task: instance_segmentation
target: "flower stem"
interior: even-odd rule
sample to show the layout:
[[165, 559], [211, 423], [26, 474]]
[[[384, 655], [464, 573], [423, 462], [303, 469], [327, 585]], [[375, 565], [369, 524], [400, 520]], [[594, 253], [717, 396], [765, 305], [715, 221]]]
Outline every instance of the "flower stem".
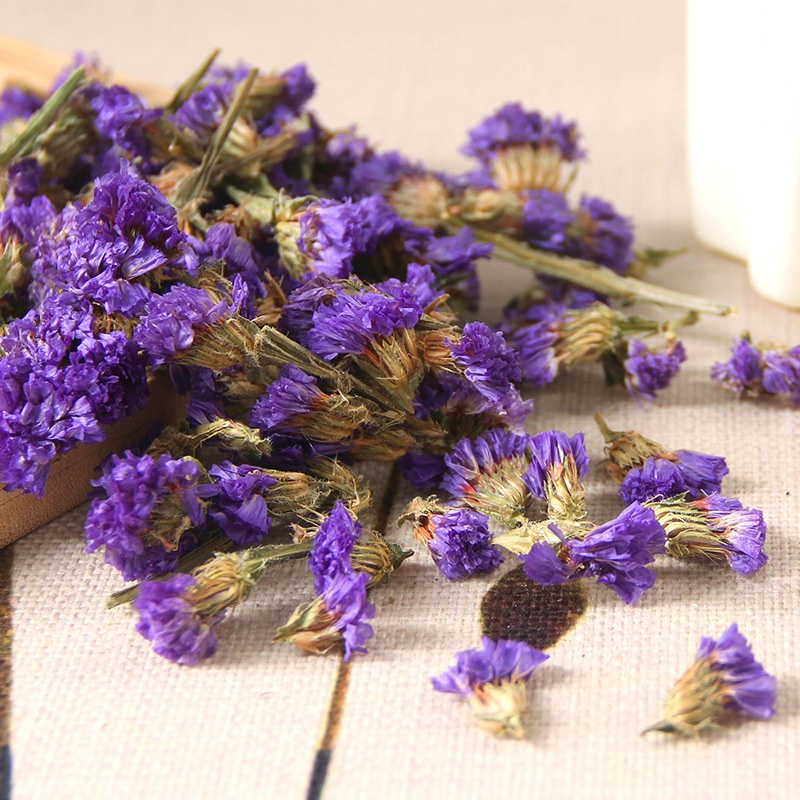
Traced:
[[82, 66], [72, 72], [62, 85], [58, 87], [43, 105], [30, 119], [24, 131], [11, 142], [0, 154], [0, 170], [14, 160], [28, 155], [34, 148], [40, 136], [48, 129], [72, 94], [85, 81], [85, 70]]
[[549, 277], [562, 279], [599, 293], [630, 301], [652, 302], [656, 304], [723, 316], [734, 314], [735, 308], [699, 297], [657, 286], [636, 278], [620, 276], [608, 268], [589, 262], [558, 255], [530, 247], [507, 236], [472, 227], [476, 239], [493, 244], [494, 255], [501, 259]]

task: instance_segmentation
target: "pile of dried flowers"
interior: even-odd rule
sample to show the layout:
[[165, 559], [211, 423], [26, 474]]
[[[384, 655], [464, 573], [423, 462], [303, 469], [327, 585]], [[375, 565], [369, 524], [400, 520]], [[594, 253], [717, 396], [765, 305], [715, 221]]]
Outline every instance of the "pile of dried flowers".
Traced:
[[[302, 65], [281, 73], [217, 66], [211, 57], [160, 107], [152, 108], [124, 86], [109, 84], [100, 65], [83, 59], [44, 96], [13, 86], [0, 95], [0, 314], [0, 482], [41, 496], [52, 460], [81, 443], [100, 441], [110, 425], [147, 403], [150, 377], [165, 372], [186, 400], [186, 419], [105, 463], [86, 517], [87, 552], [99, 551], [134, 587], [116, 600], [133, 599], [140, 632], [161, 656], [192, 665], [214, 654], [218, 625], [273, 564], [307, 556], [314, 589], [274, 637], [313, 652], [365, 653], [374, 611], [367, 593], [412, 555], [358, 522], [371, 493], [354, 462], [397, 461], [404, 477], [431, 497], [414, 500], [404, 517], [449, 580], [495, 570], [508, 552], [521, 558], [527, 577], [547, 585], [592, 576], [631, 604], [654, 583], [654, 555], [719, 560], [746, 574], [764, 564], [762, 514], [718, 493], [727, 468], [722, 458], [663, 447], [633, 432], [617, 433], [598, 420], [608, 444], [608, 465], [628, 506], [614, 521], [592, 523], [584, 499], [588, 462], [582, 434], [523, 432], [532, 404], [521, 391], [553, 382], [562, 369], [599, 361], [609, 384], [623, 384], [640, 403], [667, 386], [687, 356], [676, 332], [703, 312], [727, 313], [726, 307], [654, 286], [640, 277], [669, 254], [634, 248], [632, 223], [603, 198], [567, 196], [584, 151], [576, 124], [508, 104], [470, 130], [464, 153], [476, 160], [476, 170], [458, 176], [435, 172], [395, 152], [382, 153], [354, 130], [330, 131], [306, 107], [315, 85]], [[484, 640], [482, 650], [460, 653], [456, 668], [433, 681], [436, 689], [468, 695], [479, 720], [493, 732], [520, 735], [525, 682], [545, 656], [524, 643]], [[539, 279], [510, 301], [499, 327], [460, 318], [480, 300], [475, 262], [492, 254], [534, 271]], [[735, 628], [701, 648], [703, 681], [727, 668], [723, 648], [745, 648]], [[613, 299], [651, 301], [682, 310], [682, 316], [662, 323], [613, 306]], [[716, 376], [743, 392], [792, 390], [720, 365]], [[701, 731], [726, 703], [714, 694], [713, 713], [687, 720], [673, 707], [659, 730]], [[764, 677], [756, 717], [771, 711], [775, 683]], [[292, 542], [269, 543], [270, 529], [292, 530]]]

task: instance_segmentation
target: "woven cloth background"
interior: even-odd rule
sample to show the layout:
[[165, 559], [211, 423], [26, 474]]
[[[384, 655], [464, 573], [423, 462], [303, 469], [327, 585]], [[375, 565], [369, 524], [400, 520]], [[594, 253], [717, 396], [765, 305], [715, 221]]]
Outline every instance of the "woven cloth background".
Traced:
[[[591, 418], [600, 409], [614, 428], [636, 428], [664, 444], [726, 455], [730, 468], [725, 492], [763, 510], [768, 523], [768, 566], [749, 578], [724, 570], [659, 562], [660, 581], [636, 606], [626, 608], [610, 591], [588, 587], [589, 609], [532, 681], [528, 739], [518, 742], [493, 740], [469, 724], [465, 705], [430, 690], [429, 677], [445, 668], [456, 650], [477, 644], [479, 602], [496, 577], [449, 585], [420, 552], [373, 598], [378, 611], [369, 655], [354, 659], [323, 793], [326, 800], [503, 797], [600, 798], [791, 797], [800, 783], [798, 757], [800, 591], [798, 518], [800, 413], [775, 402], [736, 402], [708, 380], [709, 367], [745, 328], [758, 339], [800, 343], [800, 316], [759, 299], [748, 287], [745, 268], [694, 244], [689, 227], [685, 153], [685, 32], [682, 0], [591, 2], [371, 2], [215, 3], [123, 2], [98, 6], [85, 0], [37, 5], [7, 0], [4, 32], [62, 51], [93, 50], [124, 73], [173, 86], [214, 46], [222, 46], [225, 61], [247, 60], [266, 68], [285, 68], [304, 59], [320, 83], [314, 107], [329, 126], [355, 122], [385, 148], [399, 148], [437, 168], [459, 170], [467, 164], [456, 152], [467, 128], [508, 99], [580, 120], [590, 156], [578, 179], [578, 190], [602, 195], [636, 218], [639, 241], [657, 247], [689, 247], [652, 277], [658, 282], [736, 305], [736, 319], [706, 319], [684, 336], [689, 358], [677, 382], [652, 407], [640, 408], [618, 390], [605, 389], [598, 369], [578, 370], [537, 394], [530, 429], [584, 430], [594, 465], [602, 458], [602, 442]], [[106, 596], [120, 586], [115, 572], [82, 552], [83, 508], [70, 513], [13, 544], [11, 745], [15, 799], [298, 798], [306, 795], [337, 675], [337, 659], [311, 657], [269, 641], [275, 628], [311, 590], [303, 563], [278, 568], [222, 628], [218, 656], [197, 669], [180, 668], [154, 655], [134, 630], [130, 611], [103, 609]], [[638, 734], [658, 717], [669, 688], [692, 660], [700, 635], [717, 636], [735, 620], [779, 683], [778, 713], [770, 723], [746, 723], [699, 742]], [[529, 279], [515, 268], [490, 263], [483, 270], [486, 318], [495, 317], [505, 298]], [[592, 517], [605, 520], [621, 509], [610, 485], [596, 468], [590, 476], [589, 500]], [[410, 497], [402, 485], [390, 517], [394, 519]], [[378, 497], [389, 470], [370, 470]], [[410, 533], [389, 533], [409, 545]]]

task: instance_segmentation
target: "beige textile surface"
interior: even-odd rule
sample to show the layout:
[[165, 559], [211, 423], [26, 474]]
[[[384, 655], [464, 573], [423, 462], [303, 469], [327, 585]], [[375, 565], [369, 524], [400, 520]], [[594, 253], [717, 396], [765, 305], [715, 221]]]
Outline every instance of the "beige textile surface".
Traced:
[[[531, 683], [527, 740], [496, 741], [469, 724], [464, 704], [431, 691], [428, 677], [446, 667], [455, 651], [478, 643], [478, 604], [495, 577], [449, 585], [420, 552], [374, 597], [377, 613], [369, 655], [355, 657], [323, 796], [333, 799], [540, 797], [559, 798], [779, 798], [795, 796], [800, 780], [798, 764], [800, 539], [797, 531], [800, 414], [777, 402], [736, 402], [708, 380], [709, 369], [743, 328], [759, 339], [800, 343], [800, 316], [760, 300], [749, 288], [744, 268], [693, 245], [688, 222], [684, 140], [684, 8], [680, 0], [591, 2], [329, 2], [189, 4], [57, 2], [39, 6], [8, 0], [4, 32], [62, 50], [96, 50], [123, 73], [173, 85], [217, 44], [231, 62], [241, 57], [267, 68], [284, 68], [305, 59], [320, 83], [314, 107], [330, 126], [354, 122], [386, 148], [398, 147], [438, 168], [459, 169], [467, 164], [456, 152], [466, 128], [507, 99], [579, 119], [590, 154], [577, 188], [605, 196], [636, 219], [640, 241], [657, 247], [691, 246], [653, 279], [738, 306], [738, 319], [707, 319], [684, 336], [689, 356], [679, 379], [652, 407], [640, 408], [618, 390], [605, 389], [597, 369], [579, 370], [537, 394], [530, 429], [584, 430], [594, 465], [603, 450], [590, 416], [601, 408], [613, 428], [634, 427], [666, 444], [726, 455], [730, 467], [725, 492], [763, 510], [768, 523], [768, 566], [753, 576], [738, 576], [728, 570], [658, 561], [660, 579], [638, 604], [627, 608], [608, 590], [588, 586], [589, 610], [556, 646]], [[78, 509], [13, 545], [13, 664], [11, 738], [15, 799], [76, 798], [238, 798], [304, 798], [337, 672], [337, 659], [304, 656], [289, 646], [269, 644], [272, 631], [310, 591], [304, 564], [276, 569], [222, 628], [218, 656], [197, 669], [179, 668], [156, 656], [133, 630], [134, 619], [127, 610], [104, 611], [104, 599], [120, 585], [112, 570], [82, 552], [82, 512]], [[749, 722], [697, 743], [638, 732], [659, 717], [667, 691], [690, 663], [701, 635], [717, 636], [734, 620], [751, 641], [757, 656], [779, 680], [777, 715], [769, 723]], [[487, 318], [528, 278], [510, 266], [488, 265], [483, 271]], [[621, 508], [610, 485], [596, 468], [590, 476], [590, 513], [600, 521]], [[409, 498], [402, 489], [391, 519]]]

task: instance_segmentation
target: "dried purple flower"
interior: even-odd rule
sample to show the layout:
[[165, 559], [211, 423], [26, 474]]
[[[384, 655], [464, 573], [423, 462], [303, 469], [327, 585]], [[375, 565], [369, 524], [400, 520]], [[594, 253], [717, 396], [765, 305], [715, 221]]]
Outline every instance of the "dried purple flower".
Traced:
[[355, 542], [361, 536], [362, 526], [345, 508], [341, 501], [337, 501], [327, 518], [319, 527], [314, 537], [314, 543], [309, 558], [309, 567], [315, 579], [315, 590], [317, 594], [323, 594], [327, 585], [338, 575], [352, 572], [351, 556]]
[[493, 429], [472, 441], [468, 438], [461, 439], [445, 457], [446, 471], [440, 483], [441, 489], [451, 494], [457, 500], [506, 523], [523, 517], [530, 492], [523, 476], [530, 466], [531, 452], [531, 437], [526, 434], [518, 434], [502, 429]]
[[257, 544], [267, 536], [271, 521], [264, 493], [278, 482], [264, 468], [248, 465], [236, 465], [227, 461], [210, 467], [208, 471], [213, 483], [201, 486], [198, 495], [211, 500], [207, 511], [208, 517], [216, 523], [224, 534], [239, 546]]
[[734, 622], [716, 641], [708, 637], [702, 637], [695, 662], [674, 687], [667, 701], [664, 718], [644, 731], [660, 731], [698, 737], [703, 731], [713, 729], [730, 713], [756, 719], [767, 720], [773, 716], [776, 694], [776, 681], [754, 657], [751, 647]]
[[149, 455], [138, 456], [127, 450], [122, 456], [114, 455], [105, 467], [103, 475], [93, 483], [106, 494], [92, 501], [85, 521], [86, 551], [91, 553], [101, 547], [105, 548], [105, 561], [118, 569], [126, 580], [142, 580], [160, 572], [173, 570], [180, 555], [196, 541], [189, 531], [203, 522], [206, 513], [197, 493], [197, 485], [202, 472], [199, 464], [192, 458], [174, 459], [165, 454], [155, 458]]
[[246, 296], [246, 286], [238, 274], [233, 280], [230, 300], [217, 296], [212, 296], [205, 288], [195, 288], [181, 283], [173, 285], [164, 295], [153, 294], [134, 331], [134, 340], [147, 355], [151, 365], [155, 366], [171, 361], [177, 354], [190, 350], [199, 334], [239, 310]]
[[762, 552], [767, 529], [761, 510], [744, 507], [740, 501], [716, 493], [694, 500], [689, 500], [683, 496], [650, 500], [645, 504], [653, 510], [667, 534], [666, 553], [679, 558], [701, 558], [716, 562], [727, 561], [733, 570], [741, 574], [750, 574], [766, 564], [767, 556]]
[[762, 373], [760, 352], [750, 341], [749, 336], [745, 335], [734, 343], [729, 361], [722, 363], [715, 363], [712, 367], [711, 375], [714, 380], [721, 383], [734, 391], [739, 398], [744, 395], [753, 396], [758, 394]]
[[641, 340], [633, 338], [628, 341], [628, 356], [624, 363], [625, 383], [631, 394], [637, 400], [654, 401], [657, 392], [666, 388], [680, 369], [680, 364], [686, 360], [686, 353], [681, 341], [671, 339], [662, 350], [651, 350]]
[[412, 504], [410, 511], [402, 519], [413, 519], [415, 538], [427, 546], [439, 571], [450, 580], [491, 572], [498, 568], [504, 559], [492, 542], [492, 535], [488, 526], [488, 516], [468, 509], [456, 509], [435, 513], [436, 507], [422, 501]]
[[43, 101], [37, 94], [30, 90], [12, 85], [5, 87], [0, 95], [0, 126], [16, 119], [26, 120], [41, 107]]
[[531, 462], [522, 479], [533, 495], [546, 500], [550, 519], [582, 519], [586, 513], [584, 497], [585, 493], [584, 480], [588, 474], [589, 462], [585, 447], [583, 432], [570, 437], [561, 431], [547, 431], [532, 436], [530, 440]]
[[654, 498], [682, 495], [690, 490], [678, 465], [674, 462], [666, 459], [656, 458], [646, 459], [642, 466], [630, 470], [620, 485], [620, 495], [626, 504], [636, 501], [644, 502]]
[[411, 292], [400, 298], [386, 295], [365, 287], [363, 291], [353, 294], [337, 291], [329, 303], [319, 306], [313, 314], [313, 326], [308, 335], [309, 347], [314, 353], [327, 360], [332, 360], [338, 356], [346, 354], [359, 355], [364, 353], [378, 340], [387, 338], [396, 331], [404, 329], [413, 329], [421, 317], [423, 310]]
[[633, 232], [631, 220], [618, 214], [611, 203], [600, 198], [584, 196], [580, 201], [565, 249], [568, 255], [600, 264], [609, 268], [620, 274], [624, 274], [633, 260]]
[[521, 221], [523, 238], [533, 247], [559, 252], [564, 247], [567, 230], [574, 217], [563, 194], [545, 189], [526, 191]]
[[79, 443], [103, 441], [104, 435], [100, 425], [117, 421], [144, 403], [148, 393], [144, 360], [123, 332], [95, 333], [93, 316], [87, 306], [71, 305], [69, 297], [52, 297], [22, 318], [12, 321], [0, 343], [3, 353], [0, 363], [0, 477], [8, 490], [19, 488], [41, 496], [52, 459]]
[[312, 602], [300, 605], [286, 624], [278, 628], [274, 641], [290, 641], [302, 649], [312, 653], [323, 654], [333, 649], [342, 649], [344, 661], [348, 661], [355, 652], [366, 652], [365, 642], [373, 636], [373, 629], [365, 620], [374, 617], [375, 609], [367, 600], [367, 585], [371, 577], [365, 572], [356, 573], [345, 571], [326, 579], [322, 593]]
[[197, 257], [188, 238], [176, 225], [176, 212], [156, 187], [144, 180], [128, 162], [121, 160], [117, 171], [108, 172], [96, 181], [92, 200], [84, 207], [74, 203], [61, 213], [60, 225], [52, 236], [37, 244], [31, 271], [34, 282], [29, 292], [36, 301], [51, 292], [67, 292], [84, 296], [102, 305], [105, 311], [133, 315], [140, 313], [153, 295], [146, 284], [154, 278], [185, 271], [197, 272]]
[[656, 574], [645, 566], [654, 560], [654, 555], [664, 552], [665, 533], [651, 509], [634, 502], [615, 519], [593, 529], [582, 538], [565, 538], [554, 523], [549, 527], [559, 541], [555, 548], [543, 542], [535, 544], [527, 556], [521, 556], [525, 573], [530, 579], [543, 583], [559, 583], [585, 576], [597, 578], [597, 582], [608, 585], [627, 604], [633, 603], [655, 582]]
[[198, 583], [191, 575], [179, 573], [163, 581], [145, 581], [140, 586], [132, 607], [140, 614], [135, 628], [144, 638], [153, 641], [153, 650], [158, 654], [181, 665], [194, 665], [213, 655], [216, 650], [217, 638], [212, 628], [222, 619], [223, 614], [205, 618], [198, 615], [194, 606], [187, 597], [187, 592]]
[[[729, 471], [724, 457], [688, 450], [671, 451], [659, 443], [645, 437], [635, 431], [613, 431], [598, 412], [595, 419], [605, 439], [607, 460], [606, 467], [613, 478], [620, 483], [626, 482], [626, 490], [632, 499], [645, 500], [650, 498], [643, 495], [652, 488], [657, 489], [651, 497], [658, 495], [667, 496], [687, 492], [691, 499], [720, 491], [722, 480]], [[678, 473], [661, 463], [645, 466], [650, 462], [670, 462]]]
[[535, 669], [550, 656], [523, 642], [504, 640], [495, 641], [487, 637], [482, 637], [480, 648], [466, 650], [456, 653], [455, 662], [447, 671], [432, 679], [433, 688], [437, 691], [457, 694], [467, 697], [478, 725], [496, 735], [505, 735], [521, 738], [524, 734], [521, 717], [527, 705], [525, 685], [530, 679]]

